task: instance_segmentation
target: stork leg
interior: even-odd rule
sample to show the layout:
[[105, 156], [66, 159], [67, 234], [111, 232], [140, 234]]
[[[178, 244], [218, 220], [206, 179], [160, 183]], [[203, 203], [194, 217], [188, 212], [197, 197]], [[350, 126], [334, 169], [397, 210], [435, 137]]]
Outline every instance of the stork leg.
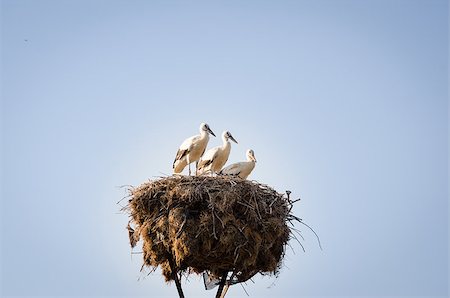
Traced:
[[189, 158], [189, 156], [188, 154], [186, 161], [187, 159], [188, 167], [188, 171], [190, 177], [191, 175], [191, 170], [190, 166], [191, 162]]

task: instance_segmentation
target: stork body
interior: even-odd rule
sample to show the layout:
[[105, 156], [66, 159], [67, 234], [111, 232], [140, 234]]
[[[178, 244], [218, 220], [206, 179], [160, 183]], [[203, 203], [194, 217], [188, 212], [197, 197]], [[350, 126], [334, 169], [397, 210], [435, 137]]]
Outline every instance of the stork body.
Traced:
[[173, 163], [173, 167], [174, 173], [181, 173], [187, 164], [189, 167], [189, 175], [191, 175], [190, 163], [198, 161], [205, 151], [207, 144], [209, 140], [209, 134], [215, 135], [206, 123], [202, 123], [200, 126], [200, 135], [193, 136], [185, 140], [180, 146], [177, 152], [175, 159]]
[[225, 131], [222, 135], [223, 145], [209, 149], [200, 159], [198, 164], [197, 175], [200, 175], [211, 171], [211, 174], [219, 172], [225, 164], [228, 159], [231, 149], [231, 144], [229, 140], [233, 140], [236, 144], [237, 142], [229, 132]]
[[226, 167], [219, 172], [219, 174], [237, 176], [243, 179], [247, 179], [247, 178], [255, 167], [256, 161], [253, 150], [249, 149], [246, 153], [247, 157], [247, 161], [243, 162], [240, 162], [232, 164]]

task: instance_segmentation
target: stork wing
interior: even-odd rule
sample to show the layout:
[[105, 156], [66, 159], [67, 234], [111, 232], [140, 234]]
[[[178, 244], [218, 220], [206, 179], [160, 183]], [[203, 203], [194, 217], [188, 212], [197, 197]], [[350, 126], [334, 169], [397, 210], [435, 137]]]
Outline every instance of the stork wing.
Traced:
[[204, 154], [201, 158], [198, 165], [198, 169], [200, 169], [207, 166], [212, 163], [212, 162], [216, 156], [219, 150], [219, 147], [215, 147], [211, 149], [210, 149], [204, 153]]
[[243, 163], [235, 163], [226, 167], [220, 171], [221, 174], [228, 175], [239, 175], [240, 171], [241, 172], [243, 165]]
[[193, 136], [191, 137], [186, 139], [180, 146], [177, 152], [173, 165], [174, 168], [175, 166], [175, 164], [177, 160], [180, 160], [188, 154], [191, 148], [192, 144], [194, 144], [196, 140], [200, 138], [200, 137], [198, 134], [197, 136]]
[[179, 149], [177, 152], [174, 162], [174, 164], [177, 160], [181, 160], [184, 156], [186, 156], [188, 152], [188, 149]]
[[200, 135], [198, 135], [190, 137], [183, 141], [179, 148], [181, 150], [189, 149], [193, 143], [194, 144], [199, 138], [200, 140]]

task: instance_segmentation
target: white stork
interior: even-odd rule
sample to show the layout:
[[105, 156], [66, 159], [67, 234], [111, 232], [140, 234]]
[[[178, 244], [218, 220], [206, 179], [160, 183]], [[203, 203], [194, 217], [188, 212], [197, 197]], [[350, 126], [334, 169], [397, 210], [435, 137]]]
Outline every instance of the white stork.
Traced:
[[254, 168], [255, 166], [256, 161], [257, 163], [253, 150], [250, 149], [246, 151], [247, 161], [243, 162], [240, 162], [232, 164], [226, 167], [219, 172], [219, 174], [237, 176], [245, 180], [250, 174]]
[[229, 140], [231, 140], [237, 144], [238, 143], [233, 137], [230, 132], [224, 131], [222, 135], [223, 145], [209, 149], [200, 159], [198, 164], [197, 175], [209, 172], [214, 173], [218, 173], [222, 168], [228, 159], [230, 152], [231, 148], [231, 144]]
[[190, 163], [194, 162], [198, 162], [198, 161], [205, 151], [207, 144], [209, 140], [209, 134], [216, 136], [206, 123], [201, 123], [200, 128], [200, 135], [193, 136], [187, 139], [182, 143], [177, 152], [175, 159], [173, 163], [173, 167], [174, 173], [181, 173], [186, 166], [189, 165], [189, 175], [191, 175]]

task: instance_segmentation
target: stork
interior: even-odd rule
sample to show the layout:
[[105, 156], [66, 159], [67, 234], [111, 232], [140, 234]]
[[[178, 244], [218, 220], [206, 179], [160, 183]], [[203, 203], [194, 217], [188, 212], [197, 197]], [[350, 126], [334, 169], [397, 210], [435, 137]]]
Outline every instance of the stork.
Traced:
[[218, 173], [222, 168], [228, 159], [230, 152], [231, 148], [231, 144], [229, 140], [231, 140], [237, 144], [238, 143], [231, 134], [230, 132], [224, 131], [222, 135], [223, 145], [209, 149], [200, 159], [198, 164], [197, 175], [209, 172], [214, 173]]
[[196, 135], [186, 139], [180, 146], [177, 152], [175, 159], [173, 163], [173, 167], [174, 173], [181, 173], [187, 164], [189, 167], [189, 175], [191, 175], [190, 163], [194, 162], [198, 162], [198, 161], [205, 151], [207, 144], [209, 140], [209, 134], [215, 136], [215, 135], [207, 123], [201, 123], [199, 130], [200, 130], [200, 135]]
[[219, 174], [237, 176], [245, 180], [250, 174], [254, 168], [255, 167], [255, 163], [257, 162], [254, 154], [254, 150], [248, 149], [246, 153], [247, 159], [247, 161], [234, 163], [226, 167], [219, 172]]

